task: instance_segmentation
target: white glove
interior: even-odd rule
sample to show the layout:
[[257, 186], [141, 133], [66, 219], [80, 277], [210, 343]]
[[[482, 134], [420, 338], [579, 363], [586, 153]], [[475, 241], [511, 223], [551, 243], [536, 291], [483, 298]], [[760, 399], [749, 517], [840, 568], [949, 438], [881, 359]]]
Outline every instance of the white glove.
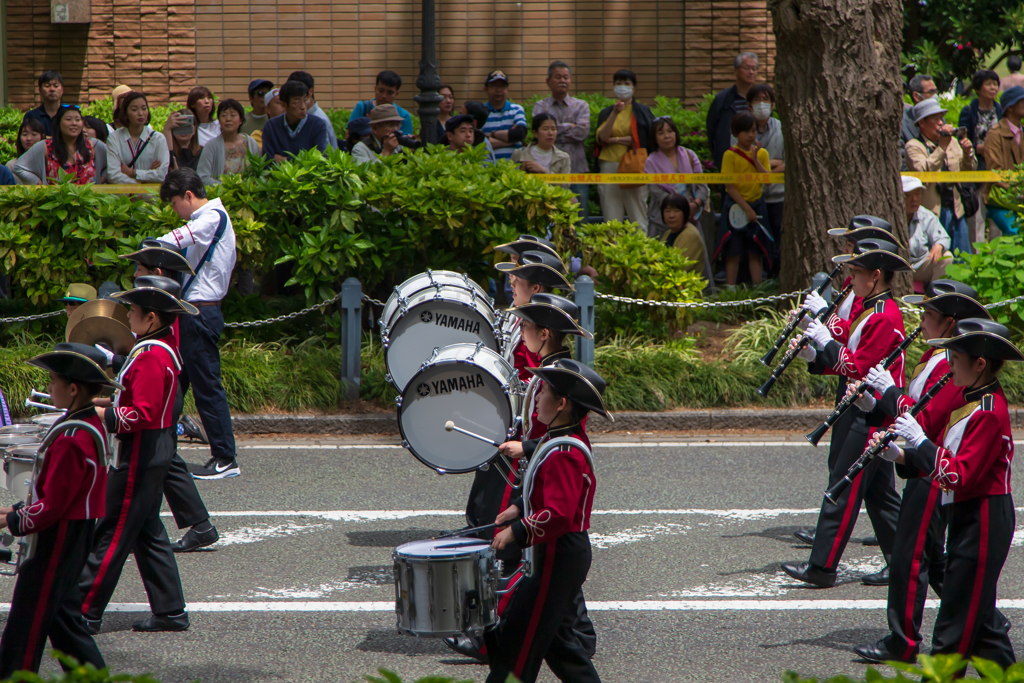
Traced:
[[918, 448], [928, 438], [914, 417], [907, 413], [905, 413], [896, 419], [896, 433], [905, 439], [909, 447], [914, 448]]
[[879, 453], [879, 457], [890, 462], [894, 462], [899, 458], [903, 451], [894, 443], [890, 442], [886, 448]]
[[811, 291], [807, 296], [802, 304], [802, 308], [807, 311], [812, 317], [816, 316], [822, 311], [828, 307], [828, 302], [815, 291]]
[[884, 369], [881, 363], [868, 371], [865, 381], [880, 394], [884, 394], [888, 389], [895, 386], [894, 381], [888, 371]]
[[800, 351], [797, 355], [800, 358], [808, 362], [814, 362], [818, 351], [809, 344], [807, 344]]
[[95, 344], [94, 347], [102, 352], [106, 359], [106, 365], [109, 366], [111, 365], [114, 357], [114, 353], [103, 346], [99, 344]]
[[854, 401], [854, 405], [859, 409], [867, 413], [871, 412], [874, 408], [877, 402], [877, 401], [870, 391], [865, 391], [859, 398]]
[[815, 343], [818, 347], [823, 349], [829, 342], [833, 341], [831, 334], [826, 325], [814, 319], [810, 324], [807, 329], [806, 333]]

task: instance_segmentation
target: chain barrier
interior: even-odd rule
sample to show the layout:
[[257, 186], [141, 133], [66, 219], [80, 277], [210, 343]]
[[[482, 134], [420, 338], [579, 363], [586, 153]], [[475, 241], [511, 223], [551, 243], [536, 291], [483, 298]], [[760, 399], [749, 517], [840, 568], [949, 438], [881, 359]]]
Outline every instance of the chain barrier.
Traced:
[[46, 313], [24, 316], [5, 318], [0, 318], [0, 323], [11, 323], [26, 322], [49, 318], [65, 314], [65, 310], [59, 310]]
[[[316, 310], [321, 310], [329, 305], [340, 301], [342, 295], [340, 293], [335, 296], [319, 304], [291, 313], [271, 318], [260, 320], [243, 322], [225, 323], [225, 327], [230, 328], [248, 328], [261, 326], [280, 322], [301, 316]], [[381, 307], [386, 304], [363, 294], [362, 301]]]
[[620, 303], [626, 303], [656, 307], [685, 308], [722, 308], [764, 304], [798, 297], [810, 290], [804, 290], [790, 293], [736, 301], [714, 302], [663, 302], [604, 294], [595, 291], [596, 298], [614, 301]]

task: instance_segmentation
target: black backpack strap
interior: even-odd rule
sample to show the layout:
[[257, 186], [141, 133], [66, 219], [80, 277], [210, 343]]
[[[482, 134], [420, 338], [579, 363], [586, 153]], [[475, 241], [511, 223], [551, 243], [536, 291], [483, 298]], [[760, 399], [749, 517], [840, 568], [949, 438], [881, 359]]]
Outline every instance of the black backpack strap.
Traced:
[[195, 269], [195, 275], [190, 276], [183, 286], [181, 299], [185, 299], [187, 293], [204, 266], [211, 256], [222, 237], [226, 229], [228, 222], [227, 214], [223, 211], [214, 209], [219, 216], [219, 224], [213, 239], [210, 245], [197, 265]]

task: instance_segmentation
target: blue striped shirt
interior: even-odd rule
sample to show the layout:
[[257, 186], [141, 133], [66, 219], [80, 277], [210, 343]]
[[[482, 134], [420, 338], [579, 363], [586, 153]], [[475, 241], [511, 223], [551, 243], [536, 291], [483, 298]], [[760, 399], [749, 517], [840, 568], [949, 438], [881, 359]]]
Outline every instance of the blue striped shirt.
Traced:
[[[485, 134], [497, 131], [509, 130], [516, 126], [526, 127], [526, 121], [525, 112], [522, 106], [506, 101], [502, 109], [497, 110], [487, 101], [485, 105], [490, 113], [482, 130]], [[510, 159], [514, 151], [523, 146], [520, 141], [509, 146], [494, 150], [494, 154], [497, 159]]]

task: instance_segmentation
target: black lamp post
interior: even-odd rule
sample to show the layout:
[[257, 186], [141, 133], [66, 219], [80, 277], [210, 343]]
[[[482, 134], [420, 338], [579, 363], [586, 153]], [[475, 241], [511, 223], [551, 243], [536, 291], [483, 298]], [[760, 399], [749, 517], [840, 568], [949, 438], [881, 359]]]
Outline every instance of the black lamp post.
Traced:
[[421, 93], [413, 98], [419, 106], [418, 111], [422, 127], [422, 138], [425, 143], [433, 144], [438, 142], [436, 127], [439, 105], [443, 98], [439, 93], [442, 83], [437, 72], [436, 57], [435, 0], [422, 0], [421, 59], [419, 63], [420, 69], [416, 84]]

